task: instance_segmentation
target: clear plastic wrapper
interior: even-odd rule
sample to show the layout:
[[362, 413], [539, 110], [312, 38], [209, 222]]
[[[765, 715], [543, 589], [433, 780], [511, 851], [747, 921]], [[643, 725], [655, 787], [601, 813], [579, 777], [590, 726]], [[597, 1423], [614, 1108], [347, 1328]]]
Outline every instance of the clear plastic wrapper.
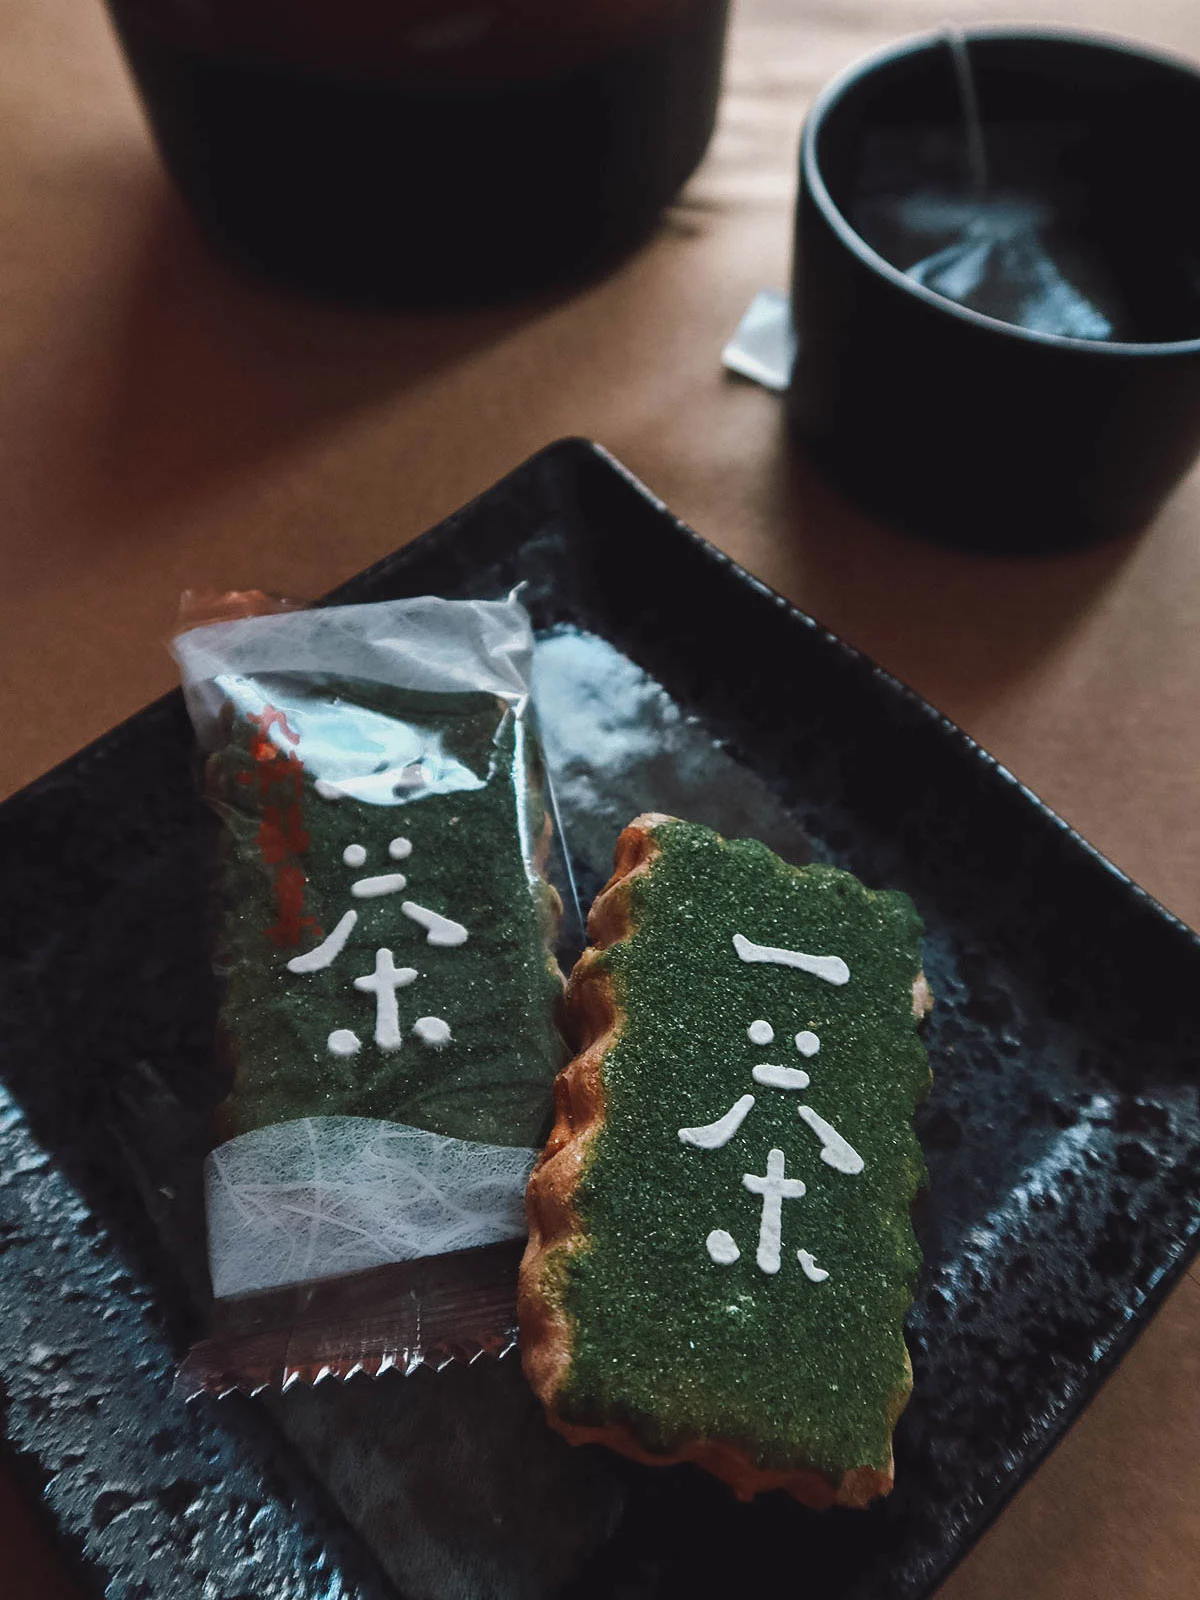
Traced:
[[526, 1177], [549, 1120], [552, 1082], [562, 1054], [555, 1022], [562, 981], [553, 953], [563, 900], [546, 875], [554, 852], [562, 886], [568, 886], [528, 698], [533, 636], [520, 602], [419, 599], [312, 610], [265, 610], [260, 597], [237, 595], [207, 606], [221, 620], [186, 629], [173, 641], [188, 709], [206, 758], [205, 792], [220, 816], [220, 1041], [233, 1082], [204, 1176], [214, 1314], [210, 1337], [191, 1353], [181, 1375], [186, 1388], [221, 1392], [498, 1352], [510, 1346]]

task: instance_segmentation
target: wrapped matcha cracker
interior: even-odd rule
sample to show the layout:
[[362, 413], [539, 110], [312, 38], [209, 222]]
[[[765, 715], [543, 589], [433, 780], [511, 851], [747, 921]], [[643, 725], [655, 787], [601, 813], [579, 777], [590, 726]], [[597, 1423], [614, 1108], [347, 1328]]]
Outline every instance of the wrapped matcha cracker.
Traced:
[[210, 1266], [216, 1307], [214, 1337], [189, 1358], [192, 1385], [220, 1390], [445, 1359], [511, 1343], [516, 1260], [525, 1228], [522, 1194], [537, 1146], [546, 1135], [560, 1048], [555, 1019], [562, 981], [552, 953], [561, 900], [544, 876], [553, 834], [527, 688], [533, 636], [520, 603], [422, 599], [247, 616], [189, 629], [174, 640], [188, 708], [206, 759], [206, 792], [222, 820], [219, 874], [222, 920], [215, 961], [223, 985], [218, 1033], [233, 1076], [205, 1177]]

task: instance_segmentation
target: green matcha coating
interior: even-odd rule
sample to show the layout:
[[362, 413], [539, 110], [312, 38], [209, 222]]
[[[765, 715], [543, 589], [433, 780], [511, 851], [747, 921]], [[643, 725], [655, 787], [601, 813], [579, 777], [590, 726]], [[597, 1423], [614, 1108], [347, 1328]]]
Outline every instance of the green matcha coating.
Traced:
[[[928, 1088], [929, 1070], [911, 1007], [922, 925], [906, 895], [868, 892], [851, 875], [825, 866], [789, 867], [756, 841], [727, 842], [706, 828], [672, 820], [655, 830], [662, 854], [632, 885], [633, 934], [601, 955], [625, 1023], [602, 1068], [607, 1114], [573, 1201], [586, 1241], [548, 1281], [573, 1326], [572, 1361], [555, 1405], [564, 1420], [581, 1425], [626, 1424], [646, 1449], [666, 1454], [697, 1437], [733, 1442], [763, 1469], [814, 1469], [837, 1482], [847, 1469], [888, 1464], [892, 1422], [909, 1384], [902, 1327], [920, 1260], [909, 1211], [925, 1170], [912, 1125], [913, 1109]], [[808, 1185], [804, 1198], [783, 1200], [781, 1271], [769, 1277], [754, 1262], [763, 1202], [743, 1187], [743, 1173], [762, 1175], [772, 1146], [785, 1152], [787, 1173]], [[735, 932], [761, 944], [843, 957], [851, 971], [844, 988], [781, 966], [743, 963], [731, 944]], [[820, 1159], [820, 1142], [797, 1113], [807, 1103], [850, 1141], [866, 1163], [857, 1177], [835, 1171]], [[716, 1121], [747, 1091], [757, 1100], [736, 1135], [720, 1150], [700, 1150], [681, 1143], [677, 1130]], [[761, 1086], [750, 1075], [759, 1061], [804, 1068], [812, 1085], [799, 1093]], [[711, 1262], [704, 1241], [716, 1227], [730, 1231], [742, 1253], [731, 1267]], [[797, 1261], [797, 1248], [809, 1250], [830, 1277], [810, 1283]], [[776, 1036], [768, 1047], [751, 1044], [746, 1030], [756, 1018], [771, 1022]], [[820, 1053], [805, 1060], [793, 1042], [800, 1029], [819, 1035]]]
[[[225, 979], [220, 1024], [235, 1067], [230, 1129], [236, 1133], [305, 1116], [347, 1115], [394, 1120], [455, 1137], [507, 1145], [534, 1145], [545, 1134], [560, 1048], [552, 1017], [562, 986], [546, 950], [553, 892], [527, 869], [520, 833], [536, 841], [546, 818], [529, 735], [511, 709], [486, 694], [422, 694], [363, 684], [290, 681], [258, 686], [271, 705], [284, 705], [290, 727], [302, 735], [318, 724], [352, 740], [373, 724], [351, 708], [400, 722], [439, 760], [449, 751], [474, 787], [387, 804], [321, 799], [306, 768], [300, 801], [307, 846], [298, 857], [305, 873], [304, 914], [316, 922], [297, 944], [281, 949], [266, 932], [277, 922], [275, 868], [264, 859], [259, 832], [264, 808], [251, 755], [254, 728], [235, 704], [230, 742], [209, 764], [210, 793], [226, 825], [221, 879], [225, 918], [218, 965]], [[371, 973], [378, 946], [391, 948], [397, 966], [414, 966], [420, 977], [397, 993], [403, 1046], [387, 1053], [374, 1044], [375, 996], [355, 990], [354, 978]], [[287, 959], [316, 945], [351, 907], [359, 918], [345, 948], [329, 967], [308, 975], [288, 972]], [[448, 948], [427, 944], [424, 930], [399, 911], [406, 898], [459, 921], [470, 931], [466, 944]], [[350, 893], [355, 878], [396, 871], [408, 878], [403, 892], [357, 900]], [[418, 1016], [438, 1016], [450, 1024], [453, 1040], [442, 1048], [429, 1047], [410, 1033]], [[329, 1032], [349, 1028], [361, 1038], [361, 1051], [345, 1058], [328, 1052]], [[343, 850], [353, 842], [366, 848], [367, 860], [358, 870], [343, 863]], [[388, 844], [399, 835], [411, 840], [412, 853], [400, 862], [388, 858]]]

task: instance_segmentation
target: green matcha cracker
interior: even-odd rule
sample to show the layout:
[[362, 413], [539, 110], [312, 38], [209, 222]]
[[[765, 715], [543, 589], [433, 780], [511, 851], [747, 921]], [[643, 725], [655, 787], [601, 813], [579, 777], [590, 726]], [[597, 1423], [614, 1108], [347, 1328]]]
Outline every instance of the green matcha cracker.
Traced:
[[560, 902], [544, 876], [550, 816], [528, 695], [533, 633], [519, 603], [420, 599], [238, 618], [185, 632], [175, 641], [188, 706], [206, 757], [206, 792], [222, 821], [218, 878], [222, 916], [214, 963], [222, 983], [218, 1033], [233, 1079], [204, 1178], [213, 1293], [222, 1301], [519, 1239], [524, 1232], [523, 1194], [528, 1172], [551, 1119], [551, 1085], [562, 1057], [555, 1016], [563, 985], [552, 954]]
[[576, 1441], [602, 1440], [644, 1461], [698, 1461], [745, 1495], [780, 1486], [811, 1505], [863, 1504], [892, 1486], [892, 1428], [912, 1386], [903, 1326], [920, 1260], [909, 1209], [925, 1173], [912, 1116], [931, 1079], [918, 1028], [930, 1000], [921, 969], [919, 918], [903, 893], [869, 891], [850, 874], [825, 866], [791, 867], [755, 841], [727, 841], [705, 827], [650, 815], [627, 827], [618, 847], [616, 875], [591, 912], [591, 942], [568, 989], [581, 1050], [559, 1079], [559, 1119], [530, 1183], [531, 1236], [522, 1271], [522, 1341], [526, 1370], [559, 1428]]

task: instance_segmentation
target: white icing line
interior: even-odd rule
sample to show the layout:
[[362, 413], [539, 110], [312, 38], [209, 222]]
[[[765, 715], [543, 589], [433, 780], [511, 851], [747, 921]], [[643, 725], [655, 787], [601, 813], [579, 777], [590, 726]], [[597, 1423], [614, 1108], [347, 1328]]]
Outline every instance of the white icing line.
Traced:
[[802, 1198], [806, 1192], [806, 1186], [801, 1180], [786, 1178], [784, 1152], [773, 1148], [768, 1154], [767, 1173], [763, 1176], [743, 1174], [743, 1184], [748, 1191], [762, 1197], [763, 1205], [756, 1262], [762, 1272], [775, 1275], [781, 1266], [782, 1203], [786, 1198]]
[[816, 1264], [815, 1257], [809, 1252], [800, 1248], [797, 1252], [797, 1258], [807, 1278], [814, 1283], [824, 1282], [829, 1276], [829, 1272]]
[[343, 852], [343, 862], [348, 866], [356, 869], [361, 867], [365, 864], [367, 857], [367, 852], [364, 846], [359, 843], [350, 843]]
[[287, 962], [288, 971], [299, 974], [311, 973], [330, 966], [343, 949], [357, 921], [358, 913], [352, 909], [344, 914], [334, 928], [318, 946], [311, 950], [295, 957]]
[[327, 780], [319, 778], [315, 780], [314, 785], [317, 795], [326, 800], [335, 801], [344, 798], [344, 790], [337, 785]]
[[403, 914], [427, 930], [427, 944], [450, 947], [464, 944], [469, 936], [465, 926], [411, 901], [404, 901], [400, 908]]
[[807, 1088], [811, 1081], [808, 1073], [803, 1070], [781, 1065], [765, 1063], [753, 1066], [752, 1075], [756, 1082], [769, 1087], [793, 1090], [801, 1090]]
[[761, 1019], [752, 1022], [746, 1030], [750, 1041], [756, 1045], [763, 1046], [771, 1044], [774, 1039], [774, 1030], [770, 1023]]
[[804, 1030], [795, 1034], [795, 1045], [799, 1052], [806, 1057], [812, 1057], [820, 1050], [820, 1039], [815, 1033], [808, 1030]]
[[395, 968], [391, 949], [379, 948], [377, 952], [374, 973], [355, 978], [353, 986], [360, 991], [374, 994], [376, 999], [376, 1015], [375, 1042], [384, 1051], [399, 1049], [401, 1042], [396, 994], [397, 989], [412, 983], [419, 976], [415, 968]]
[[398, 836], [390, 841], [388, 848], [388, 853], [392, 860], [401, 860], [407, 858], [412, 853], [412, 844], [406, 837]]
[[715, 1149], [723, 1147], [734, 1135], [755, 1103], [754, 1095], [745, 1093], [723, 1117], [708, 1125], [678, 1129], [679, 1139], [686, 1144], [702, 1149]]
[[338, 1056], [347, 1057], [357, 1053], [361, 1047], [361, 1042], [356, 1034], [352, 1030], [346, 1029], [335, 1029], [329, 1035], [327, 1041], [327, 1047], [330, 1053]]
[[358, 898], [374, 898], [404, 890], [407, 881], [404, 875], [399, 873], [389, 873], [356, 880], [351, 886], [351, 893]]
[[731, 1265], [741, 1257], [739, 1247], [729, 1233], [722, 1229], [714, 1229], [707, 1235], [706, 1248], [713, 1262], [720, 1265]]
[[829, 1166], [845, 1174], [854, 1175], [861, 1173], [864, 1167], [864, 1160], [841, 1135], [809, 1106], [801, 1104], [798, 1108], [799, 1115], [817, 1135], [822, 1144], [821, 1159]]
[[745, 962], [771, 963], [790, 967], [807, 972], [835, 985], [844, 985], [850, 977], [849, 968], [842, 958], [835, 956], [815, 956], [788, 949], [759, 945], [739, 934], [733, 935], [733, 944], [738, 955]]
[[450, 1042], [452, 1037], [451, 1030], [448, 1023], [436, 1016], [425, 1016], [417, 1019], [413, 1026], [413, 1032], [423, 1043], [439, 1049]]

